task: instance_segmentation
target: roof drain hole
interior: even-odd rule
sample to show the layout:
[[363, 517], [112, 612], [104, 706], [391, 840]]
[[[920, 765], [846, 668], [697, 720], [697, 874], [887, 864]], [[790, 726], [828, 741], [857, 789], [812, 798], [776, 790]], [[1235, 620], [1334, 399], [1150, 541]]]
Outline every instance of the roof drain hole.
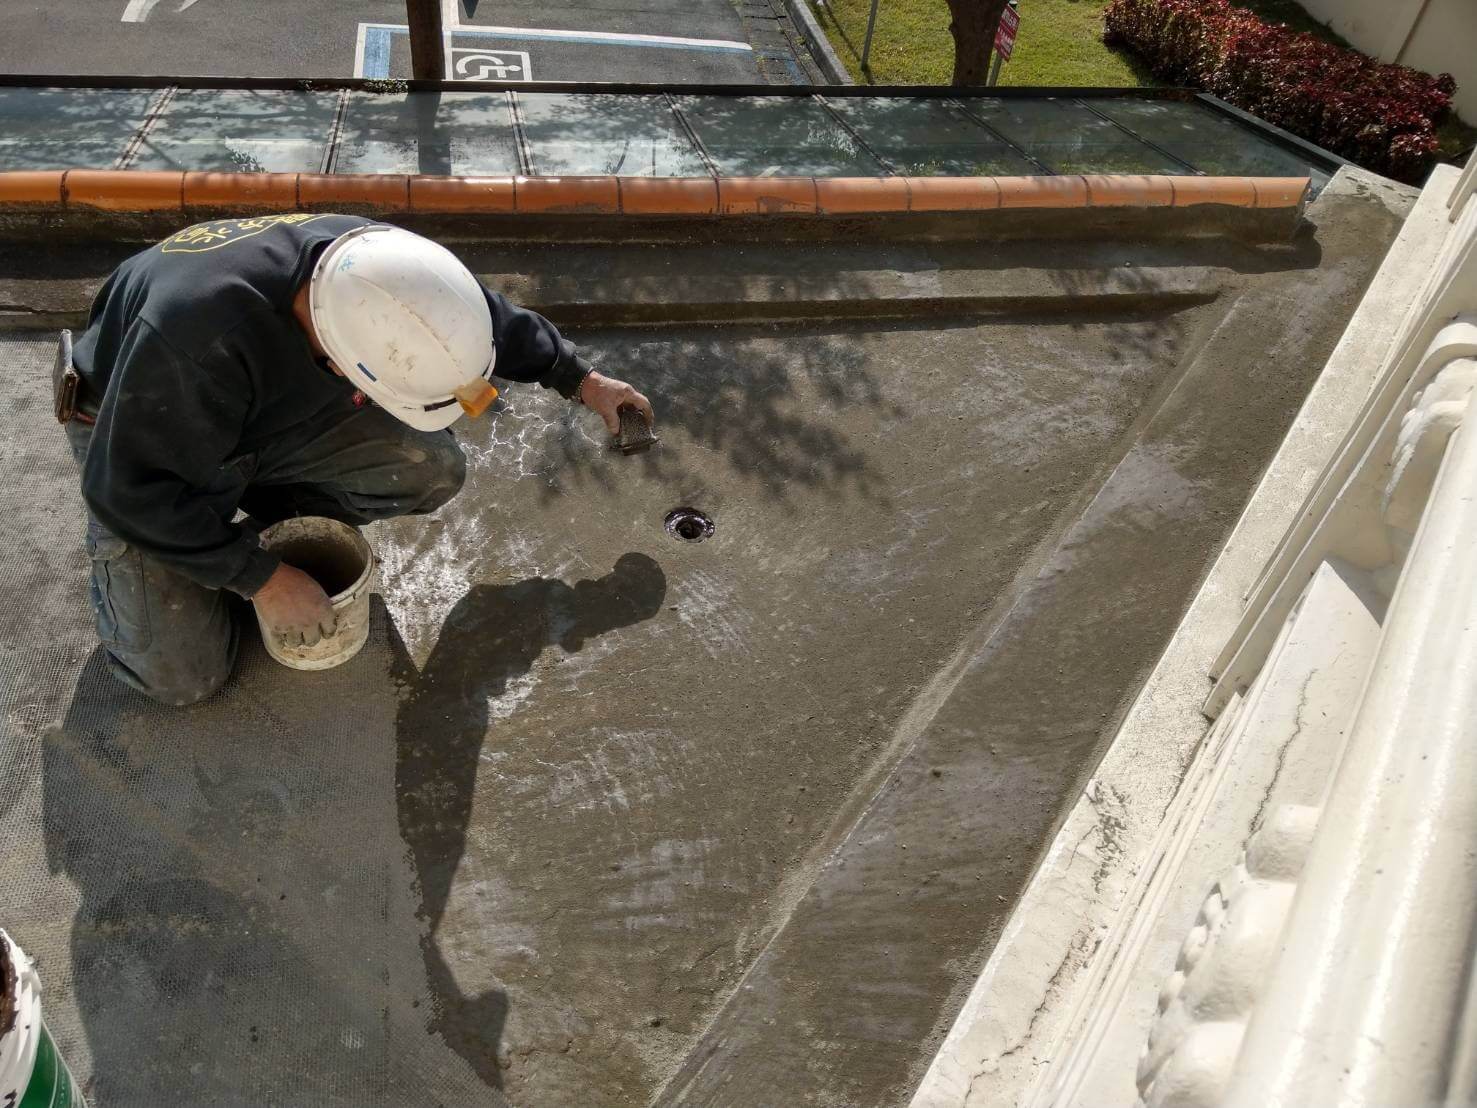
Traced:
[[715, 530], [715, 523], [705, 515], [689, 506], [673, 509], [666, 517], [664, 526], [668, 533], [686, 542], [695, 543], [701, 542], [711, 536]]

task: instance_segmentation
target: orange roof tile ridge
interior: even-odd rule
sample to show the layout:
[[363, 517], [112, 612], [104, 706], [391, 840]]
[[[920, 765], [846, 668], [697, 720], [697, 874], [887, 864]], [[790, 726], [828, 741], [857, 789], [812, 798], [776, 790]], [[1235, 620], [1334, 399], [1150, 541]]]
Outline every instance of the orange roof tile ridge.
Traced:
[[336, 207], [388, 212], [427, 211], [470, 214], [689, 216], [890, 214], [1008, 209], [1061, 209], [1095, 207], [1183, 207], [1207, 204], [1241, 208], [1296, 209], [1307, 200], [1309, 178], [1222, 177], [1109, 174], [1012, 177], [787, 177], [449, 176], [389, 174], [234, 174], [210, 172], [67, 169], [0, 172], [0, 207], [120, 211], [277, 210]]

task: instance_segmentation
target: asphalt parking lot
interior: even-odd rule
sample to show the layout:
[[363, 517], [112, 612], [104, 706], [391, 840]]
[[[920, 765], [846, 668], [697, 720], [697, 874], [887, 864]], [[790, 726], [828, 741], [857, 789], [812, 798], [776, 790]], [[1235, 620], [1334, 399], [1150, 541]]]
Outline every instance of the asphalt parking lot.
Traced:
[[[0, 16], [8, 33], [0, 40], [0, 71], [15, 73], [325, 77], [407, 77], [410, 69], [404, 4], [393, 0], [351, 0], [326, 4], [309, 0], [259, 0], [247, 6], [223, 0], [74, 0], [64, 5], [44, 5], [34, 0], [0, 0]], [[450, 79], [712, 83], [809, 83], [808, 59], [783, 14], [782, 0], [590, 0], [558, 7], [531, 0], [443, 0]]]

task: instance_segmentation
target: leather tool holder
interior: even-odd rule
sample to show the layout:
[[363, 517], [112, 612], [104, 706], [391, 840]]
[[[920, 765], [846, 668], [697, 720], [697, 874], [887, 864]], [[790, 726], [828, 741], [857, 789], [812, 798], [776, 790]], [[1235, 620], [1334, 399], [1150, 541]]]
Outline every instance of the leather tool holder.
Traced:
[[72, 332], [63, 328], [60, 335], [53, 372], [53, 393], [55, 414], [58, 422], [64, 425], [72, 421], [78, 415], [78, 404], [81, 387], [81, 378], [73, 364], [72, 351]]

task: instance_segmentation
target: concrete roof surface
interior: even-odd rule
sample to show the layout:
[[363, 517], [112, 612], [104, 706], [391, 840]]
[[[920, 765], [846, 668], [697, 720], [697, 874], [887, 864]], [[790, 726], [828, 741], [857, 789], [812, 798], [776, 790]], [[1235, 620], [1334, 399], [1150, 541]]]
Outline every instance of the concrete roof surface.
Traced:
[[[189, 710], [158, 709], [107, 678], [90, 624], [75, 469], [49, 411], [50, 335], [17, 329], [0, 335], [0, 356], [17, 371], [0, 407], [0, 506], [13, 540], [0, 566], [1, 868], [8, 886], [4, 925], [42, 963], [48, 1023], [98, 1108], [166, 1103], [519, 1104], [897, 1104], [915, 1085], [1047, 842], [1158, 655], [1396, 232], [1411, 193], [1347, 169], [1316, 199], [1294, 241], [1259, 245], [1216, 236], [1141, 242], [1108, 234], [1018, 242], [585, 245], [456, 244], [475, 270], [550, 312], [601, 368], [626, 376], [654, 398], [663, 444], [638, 458], [612, 454], [594, 417], [530, 386], [511, 389], [491, 418], [457, 428], [472, 464], [467, 489], [436, 516], [369, 528], [384, 565], [368, 647], [346, 667], [315, 675], [278, 668], [248, 633], [237, 676], [219, 696]], [[0, 283], [73, 312], [116, 250], [94, 243], [23, 285], [12, 262]], [[705, 543], [679, 542], [661, 524], [678, 505], [707, 512], [717, 529]]]

